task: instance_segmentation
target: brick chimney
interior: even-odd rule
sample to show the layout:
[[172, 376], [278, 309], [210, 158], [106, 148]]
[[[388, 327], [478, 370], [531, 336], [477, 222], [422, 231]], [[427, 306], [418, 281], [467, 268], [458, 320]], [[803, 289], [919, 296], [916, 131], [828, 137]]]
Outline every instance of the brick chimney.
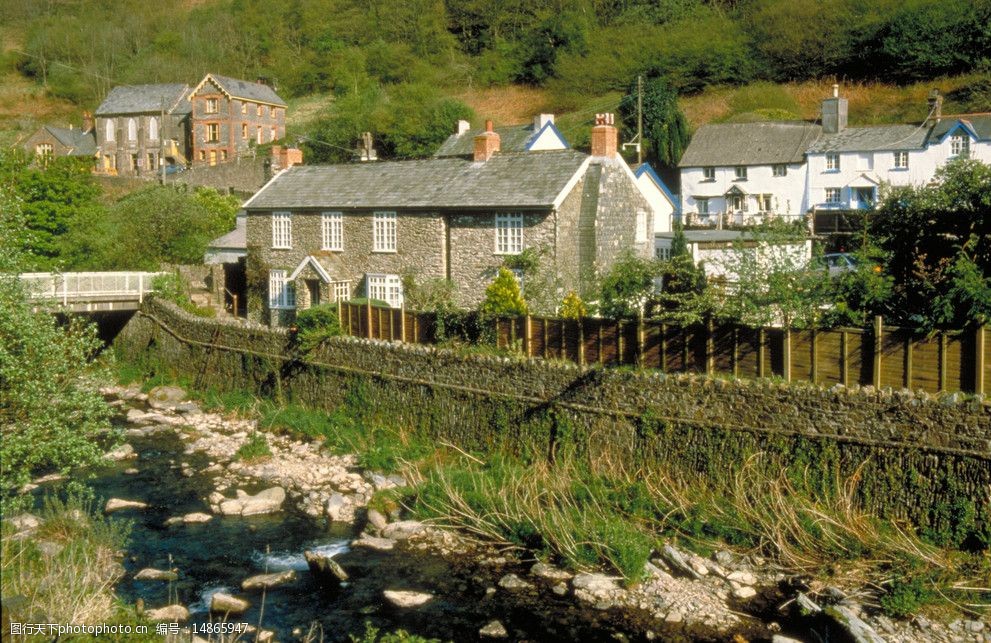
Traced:
[[94, 119], [92, 113], [88, 111], [84, 111], [82, 115], [82, 129], [83, 133], [88, 133], [94, 129]]
[[592, 129], [591, 144], [591, 156], [596, 157], [614, 158], [617, 156], [618, 140], [618, 132], [614, 124], [614, 117], [612, 113], [596, 114], [595, 125]]
[[286, 169], [294, 165], [303, 164], [302, 150], [294, 147], [284, 147], [280, 145], [272, 145], [270, 152], [273, 166], [278, 169]]
[[825, 99], [822, 104], [822, 124], [823, 132], [829, 134], [834, 134], [843, 130], [847, 127], [848, 117], [848, 100], [839, 96], [839, 84], [832, 84], [832, 97]]
[[500, 151], [500, 135], [493, 130], [493, 124], [491, 120], [486, 120], [486, 131], [474, 137], [474, 162], [484, 162], [490, 159], [496, 152]]

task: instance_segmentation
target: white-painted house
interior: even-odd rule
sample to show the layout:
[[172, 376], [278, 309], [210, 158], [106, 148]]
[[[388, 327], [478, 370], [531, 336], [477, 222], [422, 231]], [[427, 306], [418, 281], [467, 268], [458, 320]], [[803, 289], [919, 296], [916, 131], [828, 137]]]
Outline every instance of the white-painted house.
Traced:
[[654, 212], [654, 235], [671, 232], [673, 228], [673, 221], [679, 210], [679, 200], [668, 188], [649, 163], [642, 163], [634, 171], [638, 186], [653, 208]]
[[876, 202], [881, 185], [921, 185], [931, 181], [938, 169], [951, 159], [966, 156], [991, 163], [991, 114], [941, 115], [941, 97], [930, 97], [930, 115], [924, 123], [858, 127], [847, 127], [847, 100], [839, 96], [835, 85], [833, 96], [823, 101], [821, 124], [793, 121], [703, 125], [695, 134], [679, 165], [681, 172], [681, 210], [687, 224], [719, 226], [759, 223], [770, 216], [796, 218], [817, 210], [852, 210], [869, 208]]

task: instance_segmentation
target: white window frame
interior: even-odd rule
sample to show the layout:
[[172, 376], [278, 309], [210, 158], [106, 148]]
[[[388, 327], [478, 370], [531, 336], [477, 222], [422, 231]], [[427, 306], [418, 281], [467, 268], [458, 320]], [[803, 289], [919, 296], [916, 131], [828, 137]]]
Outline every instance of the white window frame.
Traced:
[[392, 253], [397, 252], [397, 213], [394, 211], [375, 211], [373, 214], [373, 252]]
[[894, 161], [893, 166], [894, 169], [909, 169], [909, 153], [906, 151], [897, 151], [893, 153], [894, 157]]
[[758, 212], [773, 212], [773, 203], [774, 199], [772, 194], [757, 194], [756, 196]]
[[[826, 187], [825, 190], [825, 203], [830, 204], [838, 204], [842, 203], [842, 188], [834, 187]], [[835, 199], [830, 197], [835, 196]]]
[[787, 164], [774, 164], [772, 167], [772, 175], [775, 177], [782, 177], [787, 176]]
[[523, 213], [498, 213], [494, 215], [495, 239], [495, 255], [518, 255], [524, 250], [523, 235]]
[[204, 138], [205, 142], [220, 142], [220, 123], [207, 123], [205, 125]]
[[402, 306], [403, 300], [402, 283], [400, 277], [394, 274], [388, 274], [368, 273], [366, 276], [366, 294], [370, 300], [379, 300], [387, 302], [392, 308], [398, 308]]
[[219, 113], [219, 100], [216, 98], [206, 98], [205, 101], [205, 114], [215, 114]]
[[970, 137], [964, 134], [954, 134], [950, 139], [950, 157], [957, 157], [969, 155], [970, 149]]
[[153, 141], [157, 141], [159, 137], [159, 133], [158, 120], [154, 117], [150, 117], [148, 121], [148, 139]]
[[50, 143], [41, 143], [36, 145], [35, 152], [36, 156], [43, 158], [50, 158], [54, 156], [54, 146]]
[[269, 277], [269, 309], [292, 309], [296, 307], [293, 284], [289, 282], [286, 270], [270, 270]]
[[710, 198], [697, 198], [696, 202], [698, 214], [702, 215], [706, 215], [710, 214]]
[[135, 118], [129, 118], [127, 122], [127, 141], [137, 141], [137, 123]]
[[272, 245], [273, 249], [292, 249], [292, 226], [291, 213], [287, 211], [277, 211], [272, 213]]
[[321, 249], [331, 251], [344, 251], [343, 238], [343, 216], [341, 212], [323, 212], [321, 215], [321, 234], [322, 240]]
[[830, 153], [825, 155], [825, 165], [826, 171], [831, 172], [836, 172], [841, 169], [840, 154]]
[[735, 181], [744, 181], [748, 180], [748, 170], [746, 166], [735, 166], [734, 171]]
[[715, 181], [715, 167], [711, 166], [702, 168], [703, 181]]
[[105, 125], [105, 137], [106, 141], [115, 141], [115, 122], [112, 118], [106, 120]]

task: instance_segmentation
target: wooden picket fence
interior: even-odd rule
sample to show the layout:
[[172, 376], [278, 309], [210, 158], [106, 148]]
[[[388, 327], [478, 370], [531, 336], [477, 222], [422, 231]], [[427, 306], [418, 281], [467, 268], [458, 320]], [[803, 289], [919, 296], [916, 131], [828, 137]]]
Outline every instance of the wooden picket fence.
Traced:
[[[879, 316], [871, 329], [847, 328], [796, 330], [751, 327], [716, 322], [682, 327], [655, 321], [613, 320], [588, 317], [576, 320], [534, 316], [500, 317], [496, 321], [497, 347], [515, 349], [529, 357], [567, 360], [582, 365], [633, 365], [665, 371], [732, 375], [740, 378], [779, 377], [787, 381], [806, 381], [828, 386], [834, 384], [920, 389], [933, 393], [948, 391], [987, 393], [991, 379], [987, 328], [945, 331], [924, 335], [912, 329], [886, 326]], [[342, 329], [352, 336], [425, 344], [435, 343], [436, 314], [347, 303], [340, 307]]]

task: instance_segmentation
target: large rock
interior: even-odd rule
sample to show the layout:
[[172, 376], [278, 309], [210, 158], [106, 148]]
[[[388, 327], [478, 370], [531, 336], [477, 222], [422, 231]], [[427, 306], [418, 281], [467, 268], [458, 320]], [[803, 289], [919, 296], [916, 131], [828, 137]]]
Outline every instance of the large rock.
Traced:
[[510, 573], [504, 576], [499, 580], [498, 585], [504, 589], [514, 591], [529, 589], [534, 586], [530, 583], [525, 581], [515, 574]]
[[189, 612], [187, 608], [179, 604], [175, 604], [156, 609], [146, 610], [143, 615], [149, 620], [156, 622], [167, 622], [176, 623], [188, 620], [189, 616]]
[[388, 524], [382, 531], [382, 537], [398, 540], [405, 540], [415, 535], [420, 534], [426, 530], [427, 526], [418, 521], [410, 520], [406, 520]]
[[368, 509], [367, 516], [368, 522], [375, 530], [380, 532], [388, 525], [388, 521], [382, 513], [374, 509]]
[[349, 502], [342, 493], [334, 492], [327, 501], [325, 511], [328, 518], [332, 521], [345, 521], [350, 517], [348, 511]]
[[573, 578], [572, 585], [577, 590], [584, 590], [597, 597], [603, 596], [617, 589], [617, 578], [608, 576], [602, 574], [584, 573], [580, 573]]
[[173, 409], [184, 401], [187, 396], [186, 391], [179, 387], [173, 386], [158, 386], [149, 391], [148, 396], [148, 403], [150, 407], [157, 409]]
[[186, 524], [204, 523], [212, 520], [213, 516], [212, 515], [200, 512], [193, 512], [182, 516], [182, 522]]
[[289, 583], [296, 579], [296, 573], [291, 569], [286, 571], [256, 575], [245, 579], [242, 583], [242, 589], [247, 590], [268, 589]]
[[250, 606], [250, 602], [246, 600], [224, 593], [219, 592], [212, 595], [210, 606], [210, 611], [216, 613], [221, 613], [240, 614], [246, 611]]
[[148, 504], [140, 501], [133, 501], [116, 498], [110, 498], [104, 507], [104, 512], [108, 514], [118, 511], [128, 509], [142, 509], [147, 508]]
[[508, 637], [508, 632], [501, 622], [497, 620], [493, 620], [479, 630], [479, 637], [484, 638], [501, 639]]
[[419, 607], [432, 600], [433, 595], [428, 593], [403, 590], [384, 590], [383, 595], [388, 602], [394, 606], [400, 608], [412, 608]]
[[531, 568], [530, 573], [535, 576], [551, 580], [558, 581], [570, 580], [573, 575], [566, 571], [542, 562], [537, 562]]
[[351, 542], [351, 547], [361, 547], [379, 551], [388, 551], [394, 548], [396, 541], [388, 538], [382, 538], [371, 536], [363, 533], [360, 538]]
[[169, 570], [161, 570], [153, 568], [144, 568], [134, 575], [134, 580], [164, 581], [177, 581], [178, 575], [175, 571]]
[[15, 531], [20, 532], [31, 532], [38, 528], [42, 523], [41, 519], [31, 514], [23, 513], [9, 519], [10, 524], [14, 527]]
[[337, 585], [348, 580], [348, 575], [340, 565], [330, 557], [311, 551], [304, 551], [304, 557], [311, 572], [318, 581], [334, 585]]
[[218, 512], [224, 515], [235, 515], [246, 516], [272, 513], [280, 510], [286, 497], [285, 489], [278, 487], [272, 487], [252, 496], [238, 489], [238, 498], [232, 499], [226, 499], [219, 503]]
[[137, 454], [133, 446], [125, 442], [114, 449], [105, 454], [105, 459], [113, 461], [120, 461], [122, 460], [136, 458]]

